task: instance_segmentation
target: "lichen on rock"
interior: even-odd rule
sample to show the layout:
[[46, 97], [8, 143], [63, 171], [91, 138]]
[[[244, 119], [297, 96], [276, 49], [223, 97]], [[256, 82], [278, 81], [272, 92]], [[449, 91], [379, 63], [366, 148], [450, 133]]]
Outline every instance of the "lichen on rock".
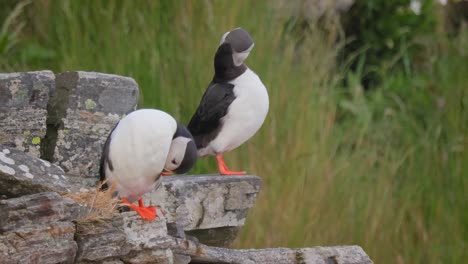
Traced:
[[66, 176], [64, 171], [58, 166], [54, 165], [47, 161], [42, 160], [29, 155], [17, 149], [8, 146], [0, 145], [0, 194], [10, 197], [16, 197], [24, 195], [48, 191], [67, 192], [79, 192], [79, 188], [83, 188], [85, 184], [80, 182], [72, 177]]
[[40, 157], [40, 139], [44, 137], [46, 133], [47, 103], [49, 99], [49, 94], [55, 90], [55, 75], [50, 71], [38, 71], [36, 72], [4, 73], [0, 73], [0, 144], [16, 148], [29, 154], [36, 157]]
[[62, 167], [67, 173], [83, 177], [97, 177], [98, 163], [104, 142], [112, 129], [123, 115], [135, 110], [138, 100], [138, 86], [134, 80], [128, 77], [100, 73], [75, 71], [77, 72], [65, 72], [57, 75], [57, 92], [49, 104], [50, 114], [48, 125], [56, 130], [55, 134], [51, 131], [55, 138], [50, 140], [56, 147], [49, 152], [54, 162]]

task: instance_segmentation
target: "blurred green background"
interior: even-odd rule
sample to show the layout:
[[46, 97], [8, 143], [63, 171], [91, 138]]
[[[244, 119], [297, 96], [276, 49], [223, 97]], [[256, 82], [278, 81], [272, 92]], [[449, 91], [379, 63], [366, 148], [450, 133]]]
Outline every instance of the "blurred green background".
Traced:
[[[54, 1], [50, 0], [22, 1], [1, 0], [0, 5], [0, 72], [48, 69], [58, 72], [69, 70], [96, 71], [131, 76], [138, 82], [141, 90], [140, 107], [152, 107], [165, 110], [184, 123], [188, 122], [213, 74], [212, 60], [222, 33], [240, 25], [250, 32], [257, 44], [246, 62], [263, 80], [270, 94], [270, 111], [262, 128], [251, 140], [225, 157], [231, 169], [244, 169], [263, 178], [264, 186], [235, 245], [239, 248], [266, 247], [301, 247], [352, 244], [361, 245], [376, 263], [463, 263], [468, 258], [468, 200], [467, 189], [468, 167], [468, 58], [467, 1], [358, 0], [346, 11], [336, 11], [335, 1], [284, 1], [280, 0], [238, 1]], [[215, 158], [201, 159], [192, 173], [216, 172]]]

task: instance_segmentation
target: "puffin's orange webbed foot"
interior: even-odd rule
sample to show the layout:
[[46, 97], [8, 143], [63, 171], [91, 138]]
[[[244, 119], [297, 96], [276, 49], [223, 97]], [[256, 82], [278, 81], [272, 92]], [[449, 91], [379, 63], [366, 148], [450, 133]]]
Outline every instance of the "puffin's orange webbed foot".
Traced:
[[223, 175], [246, 175], [246, 172], [244, 171], [231, 171], [227, 168], [220, 168], [219, 171], [220, 174]]
[[157, 216], [157, 212], [155, 207], [153, 206], [145, 207], [144, 208], [142, 199], [139, 200], [139, 206], [137, 206], [134, 204], [129, 202], [127, 199], [123, 198], [122, 199], [122, 203], [126, 205], [136, 212], [145, 220], [154, 220]]
[[156, 208], [152, 206], [148, 206], [150, 207], [140, 207], [136, 210], [135, 211], [143, 218], [141, 219], [148, 220], [154, 220], [157, 216]]
[[224, 162], [222, 155], [223, 154], [217, 154], [216, 156], [218, 164], [219, 174], [222, 175], [244, 175], [247, 173], [244, 171], [230, 171]]

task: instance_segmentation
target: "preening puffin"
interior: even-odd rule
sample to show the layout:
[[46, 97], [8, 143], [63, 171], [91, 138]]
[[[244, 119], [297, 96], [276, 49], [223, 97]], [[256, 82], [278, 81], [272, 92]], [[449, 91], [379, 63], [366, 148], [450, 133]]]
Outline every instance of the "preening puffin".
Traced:
[[241, 171], [230, 171], [224, 162], [222, 154], [236, 148], [253, 136], [263, 124], [269, 108], [269, 98], [266, 88], [258, 76], [243, 63], [254, 46], [254, 42], [248, 32], [239, 27], [229, 32], [226, 32], [223, 36], [214, 58], [214, 67], [215, 73], [213, 78], [204, 94], [198, 107], [187, 127], [195, 140], [199, 156], [216, 155], [220, 175], [233, 175], [246, 174]]
[[[187, 129], [168, 114], [162, 111], [154, 109], [141, 109], [133, 112], [124, 117], [114, 128], [109, 135], [104, 146], [100, 164], [100, 181], [107, 179], [107, 184], [114, 184], [122, 202], [138, 213], [143, 219], [150, 220], [157, 216], [155, 206], [145, 207], [141, 197], [146, 193], [159, 186], [162, 172], [182, 174], [191, 169], [197, 158], [197, 150], [193, 138]], [[135, 200], [139, 200], [139, 207], [133, 204]]]

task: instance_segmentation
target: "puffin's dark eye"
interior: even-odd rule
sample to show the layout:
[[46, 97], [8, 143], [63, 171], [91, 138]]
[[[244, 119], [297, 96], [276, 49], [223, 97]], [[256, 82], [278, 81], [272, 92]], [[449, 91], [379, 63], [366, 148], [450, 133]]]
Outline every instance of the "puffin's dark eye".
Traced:
[[177, 165], [176, 159], [173, 159], [171, 162], [172, 164]]

